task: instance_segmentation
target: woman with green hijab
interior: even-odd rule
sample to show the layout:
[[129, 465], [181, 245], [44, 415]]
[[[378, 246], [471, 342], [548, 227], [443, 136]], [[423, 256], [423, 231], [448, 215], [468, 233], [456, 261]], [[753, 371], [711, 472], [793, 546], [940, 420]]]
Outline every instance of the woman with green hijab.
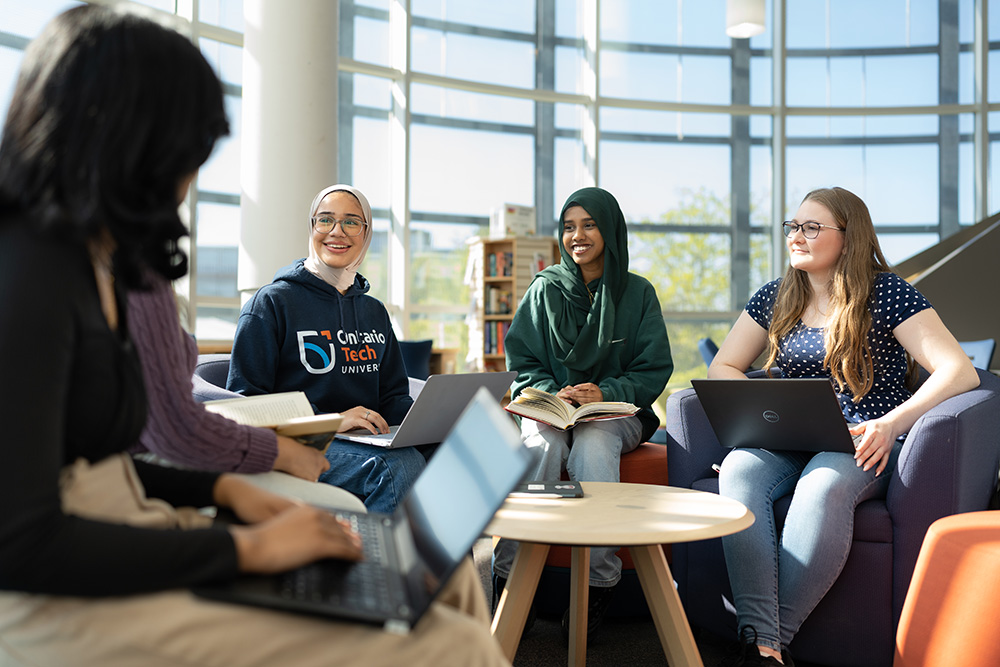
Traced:
[[[511, 391], [514, 398], [528, 385], [556, 395], [573, 405], [599, 401], [627, 401], [642, 409], [633, 417], [581, 423], [565, 432], [527, 418], [521, 420], [522, 438], [536, 457], [530, 480], [559, 480], [564, 469], [572, 480], [618, 482], [620, 457], [648, 439], [660, 423], [650, 407], [664, 389], [673, 369], [667, 334], [655, 290], [646, 279], [628, 272], [627, 224], [616, 199], [604, 189], [590, 187], [579, 190], [567, 199], [561, 214], [561, 263], [538, 272], [520, 303], [504, 343], [508, 369], [518, 372]], [[589, 635], [599, 626], [621, 573], [621, 562], [612, 546], [591, 549]], [[507, 580], [516, 546], [514, 542], [500, 540], [494, 558], [494, 593], [498, 597]], [[564, 615], [563, 628], [568, 628], [568, 615]]]

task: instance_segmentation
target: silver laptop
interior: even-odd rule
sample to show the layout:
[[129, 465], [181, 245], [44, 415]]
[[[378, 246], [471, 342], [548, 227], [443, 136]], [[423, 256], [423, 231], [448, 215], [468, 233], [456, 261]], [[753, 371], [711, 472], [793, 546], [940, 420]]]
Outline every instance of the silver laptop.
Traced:
[[397, 448], [441, 443], [469, 400], [481, 387], [486, 388], [497, 403], [502, 399], [516, 376], [515, 371], [433, 375], [429, 377], [401, 424], [391, 427], [388, 434], [373, 434], [364, 429], [357, 429], [337, 434], [331, 447], [336, 447], [336, 440], [344, 440], [388, 448]]
[[825, 378], [754, 378], [750, 379], [692, 379], [692, 384], [720, 443], [727, 448], [761, 448], [771, 450], [855, 452], [854, 442], [830, 380]]
[[478, 539], [497, 510], [526, 473], [531, 457], [512, 421], [486, 389], [479, 389], [393, 516], [330, 510], [350, 520], [361, 534], [365, 557], [359, 562], [326, 559], [281, 575], [256, 576], [242, 575], [233, 581], [196, 587], [194, 594], [211, 599], [384, 624], [387, 629], [404, 631], [416, 623]]

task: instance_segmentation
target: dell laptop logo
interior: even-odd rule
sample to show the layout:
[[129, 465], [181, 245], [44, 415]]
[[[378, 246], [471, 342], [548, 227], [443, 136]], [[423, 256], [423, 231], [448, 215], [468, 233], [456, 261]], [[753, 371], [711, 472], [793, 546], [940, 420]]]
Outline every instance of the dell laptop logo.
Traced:
[[770, 423], [777, 423], [780, 418], [777, 412], [770, 410], [766, 410], [761, 414], [765, 420]]

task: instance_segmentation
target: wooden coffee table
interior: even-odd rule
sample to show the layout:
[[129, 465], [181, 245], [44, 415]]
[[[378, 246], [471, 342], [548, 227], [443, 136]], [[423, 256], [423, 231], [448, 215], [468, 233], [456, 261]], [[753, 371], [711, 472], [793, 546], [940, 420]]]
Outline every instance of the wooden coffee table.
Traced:
[[507, 584], [494, 615], [492, 631], [509, 660], [514, 658], [550, 545], [572, 545], [571, 572], [569, 665], [585, 665], [586, 655], [590, 546], [628, 546], [663, 649], [670, 665], [703, 665], [660, 544], [713, 538], [741, 531], [754, 523], [753, 513], [737, 501], [714, 494], [686, 489], [645, 484], [582, 482], [584, 497], [574, 499], [508, 498], [487, 529], [488, 534], [520, 541]]

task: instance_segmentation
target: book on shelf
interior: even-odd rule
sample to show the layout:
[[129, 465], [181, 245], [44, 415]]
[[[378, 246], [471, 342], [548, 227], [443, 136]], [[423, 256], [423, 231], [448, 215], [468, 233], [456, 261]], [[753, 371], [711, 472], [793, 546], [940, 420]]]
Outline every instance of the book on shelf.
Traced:
[[511, 290], [492, 285], [486, 286], [486, 296], [484, 306], [484, 312], [489, 315], [500, 314], [510, 314], [512, 310], [513, 295]]
[[483, 348], [485, 354], [496, 354], [500, 355], [504, 354], [504, 338], [510, 326], [510, 321], [489, 321], [485, 323], [483, 331], [484, 335], [484, 343]]
[[635, 414], [640, 408], [630, 403], [609, 401], [588, 403], [575, 407], [554, 395], [533, 387], [525, 387], [505, 408], [508, 412], [538, 421], [562, 430], [566, 430], [581, 422], [628, 417]]
[[575, 481], [560, 480], [562, 481], [529, 481], [521, 484], [508, 495], [515, 498], [580, 498], [584, 496], [581, 484]]
[[487, 256], [488, 265], [487, 272], [487, 277], [507, 277], [512, 276], [513, 266], [513, 253], [509, 251], [496, 251]]
[[304, 392], [294, 391], [236, 398], [207, 401], [203, 404], [206, 409], [244, 425], [273, 429], [277, 434], [298, 439], [305, 444], [321, 449], [325, 449], [342, 422], [342, 416], [336, 413], [316, 415]]
[[551, 264], [551, 258], [546, 257], [546, 255], [540, 252], [536, 252], [533, 257], [530, 273], [530, 277], [532, 277], [537, 273]]

